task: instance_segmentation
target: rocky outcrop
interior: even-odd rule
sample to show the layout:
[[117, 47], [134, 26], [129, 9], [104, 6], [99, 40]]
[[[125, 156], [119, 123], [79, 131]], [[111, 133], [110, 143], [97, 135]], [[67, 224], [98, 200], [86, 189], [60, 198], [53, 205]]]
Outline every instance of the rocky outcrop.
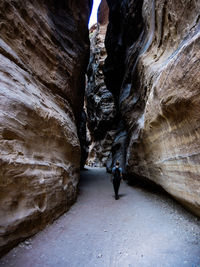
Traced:
[[79, 1], [24, 1], [20, 0], [12, 1], [6, 0], [0, 2], [0, 64], [0, 176], [0, 253], [2, 253], [22, 239], [35, 233], [68, 209], [76, 199], [77, 185], [79, 177], [80, 157], [80, 145], [77, 134], [77, 128], [79, 124], [83, 101], [85, 81], [85, 72], [88, 60], [89, 44], [87, 24], [89, 15], [89, 0]]
[[200, 133], [199, 115], [200, 67], [200, 1], [186, 1], [144, 0], [118, 1], [108, 0], [110, 11], [108, 30], [106, 38], [106, 46], [108, 55], [105, 66], [106, 85], [118, 101], [121, 115], [127, 131], [126, 171], [130, 178], [136, 177], [144, 177], [160, 185], [168, 192], [199, 216], [200, 214], [200, 147], [198, 138]]
[[106, 0], [101, 0], [101, 2], [99, 6], [97, 15], [98, 23], [101, 26], [105, 25], [104, 26], [103, 28], [101, 27], [101, 32], [103, 32], [104, 33], [104, 37], [105, 39], [105, 31], [107, 28], [108, 22], [109, 10], [108, 5]]
[[101, 2], [98, 13], [98, 24], [94, 25], [90, 30], [91, 49], [90, 54], [90, 62], [87, 74], [88, 78], [85, 97], [86, 101], [87, 115], [87, 122], [89, 131], [90, 141], [89, 156], [88, 154], [87, 164], [93, 166], [98, 166], [100, 167], [105, 166], [110, 153], [116, 129], [116, 110], [113, 96], [111, 92], [106, 88], [104, 80], [103, 69], [104, 62], [107, 55], [106, 52], [104, 42], [108, 19], [108, 7], [105, 0]]

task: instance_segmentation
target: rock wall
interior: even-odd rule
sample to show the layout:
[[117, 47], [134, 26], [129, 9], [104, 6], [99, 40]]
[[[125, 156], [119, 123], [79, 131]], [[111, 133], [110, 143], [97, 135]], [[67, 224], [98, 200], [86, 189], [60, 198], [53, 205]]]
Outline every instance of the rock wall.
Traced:
[[89, 42], [87, 25], [91, 5], [88, 0], [54, 1], [5, 0], [0, 2], [0, 110], [0, 255], [22, 239], [35, 233], [68, 209], [76, 199], [77, 185], [79, 177], [80, 157], [80, 145], [77, 134], [83, 102], [85, 81], [85, 75], [89, 54]]
[[127, 149], [126, 158], [126, 172], [130, 179], [144, 177], [160, 185], [173, 196], [198, 215], [200, 215], [200, 144], [199, 140], [200, 130], [199, 102], [200, 82], [200, 1], [190, 0], [186, 1], [172, 0], [142, 0], [119, 1], [107, 0], [110, 10], [108, 30], [106, 38], [106, 47], [108, 55], [105, 65], [106, 86], [118, 99], [118, 103], [121, 115], [127, 131], [126, 145]]
[[98, 24], [92, 26], [90, 30], [91, 49], [90, 50], [90, 62], [88, 68], [87, 77], [88, 75], [86, 90], [86, 95], [87, 123], [89, 131], [90, 141], [89, 156], [88, 154], [87, 164], [91, 166], [96, 166], [100, 167], [105, 166], [109, 156], [115, 134], [116, 128], [116, 111], [114, 99], [112, 93], [108, 91], [105, 85], [103, 71], [103, 67], [106, 56], [107, 56], [104, 43], [108, 20], [108, 7], [105, 0], [101, 2], [98, 12]]

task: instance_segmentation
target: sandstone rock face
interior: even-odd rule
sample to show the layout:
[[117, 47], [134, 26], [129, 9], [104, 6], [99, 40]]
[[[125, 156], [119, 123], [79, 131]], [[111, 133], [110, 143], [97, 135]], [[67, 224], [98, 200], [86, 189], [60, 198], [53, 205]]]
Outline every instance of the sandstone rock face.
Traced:
[[[101, 0], [101, 2], [98, 9], [98, 15], [97, 13], [98, 20], [98, 24], [100, 24], [100, 26], [103, 26], [103, 25], [107, 27], [108, 23], [109, 10], [108, 5], [106, 0]], [[104, 31], [106, 29], [104, 26]], [[101, 33], [103, 30], [102, 28]], [[105, 37], [105, 34], [104, 35]]]
[[200, 5], [200, 0], [180, 1], [173, 0], [115, 1], [109, 0], [110, 18], [106, 40], [107, 56], [105, 68], [106, 82], [108, 88], [119, 100], [120, 111], [127, 130], [127, 140], [126, 169], [128, 175], [133, 178], [134, 176], [145, 177], [158, 184], [195, 213], [200, 216], [200, 144], [199, 140], [200, 128], [199, 110], [200, 74], [200, 19], [199, 15]]
[[86, 90], [86, 97], [87, 119], [88, 128], [90, 133], [90, 147], [87, 162], [88, 165], [101, 167], [105, 166], [110, 153], [113, 141], [115, 134], [116, 122], [116, 110], [113, 96], [111, 92], [107, 90], [104, 80], [103, 69], [104, 62], [107, 55], [106, 52], [104, 42], [108, 19], [108, 7], [105, 0], [101, 2], [98, 13], [98, 18], [99, 22], [98, 25], [94, 25], [90, 30], [91, 47], [90, 56], [90, 63], [88, 67], [88, 78]]
[[20, 0], [12, 1], [0, 1], [0, 92], [0, 253], [2, 253], [22, 239], [35, 233], [68, 209], [75, 200], [79, 176], [80, 156], [80, 145], [77, 134], [77, 126], [79, 122], [83, 102], [85, 78], [85, 71], [87, 66], [89, 43], [87, 25], [89, 14], [89, 1], [24, 1]]
[[89, 140], [87, 134], [87, 115], [85, 111], [85, 109], [83, 109], [81, 113], [81, 118], [78, 129], [78, 135], [80, 143], [81, 151], [81, 158], [80, 167], [83, 171], [87, 158], [88, 158], [89, 144]]

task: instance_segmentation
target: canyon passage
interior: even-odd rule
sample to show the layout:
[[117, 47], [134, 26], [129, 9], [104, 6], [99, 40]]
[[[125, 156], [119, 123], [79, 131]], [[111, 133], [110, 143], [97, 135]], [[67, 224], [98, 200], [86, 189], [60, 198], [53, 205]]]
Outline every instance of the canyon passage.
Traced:
[[[177, 0], [102, 0], [98, 10], [98, 22], [88, 30], [88, 23], [92, 7], [92, 0], [33, 0], [0, 0], [0, 253], [2, 266], [27, 266], [26, 264], [38, 266], [194, 266], [200, 265], [199, 223], [200, 209], [200, 120], [199, 111], [200, 97], [200, 0], [181, 1]], [[109, 181], [110, 171], [118, 159], [123, 170], [124, 181], [120, 189], [122, 195], [118, 201], [113, 199], [113, 188]], [[39, 253], [44, 248], [44, 254]]]
[[53, 267], [57, 266], [64, 267], [78, 267], [80, 266], [87, 267], [101, 266], [105, 267], [152, 266], [158, 267], [163, 266], [175, 267], [190, 266], [199, 266], [200, 262], [200, 245], [199, 241], [200, 233], [200, 224], [199, 220], [184, 209], [167, 195], [152, 188], [152, 190], [136, 185], [132, 188], [123, 183], [120, 188], [120, 199], [116, 201], [110, 179], [104, 168], [87, 168], [81, 175], [81, 179], [80, 190], [77, 203], [73, 205], [71, 209], [52, 224], [35, 236], [22, 243], [0, 260], [0, 266], [31, 267]]

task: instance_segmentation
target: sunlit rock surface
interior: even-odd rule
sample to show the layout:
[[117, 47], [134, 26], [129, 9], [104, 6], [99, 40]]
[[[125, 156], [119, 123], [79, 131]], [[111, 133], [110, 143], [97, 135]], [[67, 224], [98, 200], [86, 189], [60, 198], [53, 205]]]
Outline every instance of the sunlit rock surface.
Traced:
[[126, 170], [131, 179], [135, 176], [147, 178], [158, 184], [198, 215], [200, 215], [200, 143], [199, 139], [200, 133], [199, 97], [200, 87], [200, 18], [199, 14], [200, 0], [180, 1], [149, 0], [139, 1], [115, 1], [109, 0], [110, 16], [110, 21], [106, 38], [106, 45], [108, 56], [105, 67], [106, 81], [107, 87], [119, 100], [120, 111], [127, 130]]
[[115, 134], [116, 122], [116, 110], [113, 96], [111, 92], [106, 88], [104, 80], [103, 69], [104, 62], [107, 55], [106, 52], [104, 43], [108, 20], [108, 6], [104, 0], [99, 7], [98, 16], [98, 24], [94, 25], [90, 30], [91, 49], [90, 54], [90, 62], [87, 73], [88, 79], [86, 90], [86, 97], [87, 119], [88, 128], [90, 133], [90, 144], [89, 153], [87, 161], [87, 164], [91, 166], [98, 166], [100, 167], [105, 166], [109, 156]]
[[35, 233], [68, 209], [76, 198], [80, 161], [80, 146], [77, 134], [77, 130], [83, 103], [86, 66], [87, 68], [89, 43], [87, 25], [89, 14], [89, 1], [24, 1], [20, 0], [12, 1], [0, 1], [0, 138], [0, 254], [24, 238]]

